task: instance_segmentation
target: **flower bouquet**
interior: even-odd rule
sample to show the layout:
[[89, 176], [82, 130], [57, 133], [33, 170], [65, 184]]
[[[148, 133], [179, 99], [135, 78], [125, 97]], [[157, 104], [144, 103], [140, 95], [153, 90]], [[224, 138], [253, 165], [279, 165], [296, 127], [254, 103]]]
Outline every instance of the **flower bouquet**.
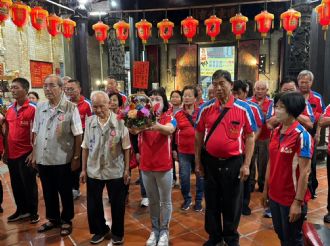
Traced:
[[130, 129], [137, 129], [142, 130], [147, 128], [153, 125], [156, 121], [156, 117], [149, 97], [148, 97], [144, 95], [134, 94], [130, 96], [129, 95], [127, 104], [123, 110], [119, 113], [119, 119], [123, 119], [125, 123], [125, 126]]

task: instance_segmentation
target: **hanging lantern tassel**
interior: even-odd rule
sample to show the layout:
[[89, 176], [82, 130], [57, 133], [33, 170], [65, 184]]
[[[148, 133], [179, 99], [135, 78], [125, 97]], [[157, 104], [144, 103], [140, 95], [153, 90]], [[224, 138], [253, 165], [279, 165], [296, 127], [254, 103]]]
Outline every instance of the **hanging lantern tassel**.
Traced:
[[102, 57], [103, 53], [103, 47], [101, 43], [101, 41], [99, 45], [100, 57], [100, 63], [101, 77], [101, 82], [103, 85], [103, 79], [104, 81], [103, 76], [103, 61]]

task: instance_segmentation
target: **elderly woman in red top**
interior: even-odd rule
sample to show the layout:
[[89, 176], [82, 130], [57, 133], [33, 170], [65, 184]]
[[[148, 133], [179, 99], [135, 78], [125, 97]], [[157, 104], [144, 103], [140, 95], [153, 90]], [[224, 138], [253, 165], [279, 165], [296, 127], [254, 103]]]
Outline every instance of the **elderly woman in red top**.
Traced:
[[303, 245], [302, 226], [307, 210], [306, 202], [310, 199], [311, 195], [307, 188], [309, 175], [311, 167], [311, 162], [313, 146], [313, 141], [310, 135], [304, 127], [297, 121], [297, 117], [304, 111], [306, 105], [304, 97], [297, 91], [278, 95], [275, 99], [275, 114], [278, 120], [282, 124], [274, 130], [270, 139], [269, 150], [269, 161], [267, 167], [265, 184], [263, 194], [263, 203], [266, 207], [268, 198], [273, 220], [274, 228], [281, 242], [281, 245], [290, 245], [294, 246]]
[[[177, 128], [176, 141], [178, 148], [178, 153], [180, 166], [179, 173], [180, 180], [181, 186], [181, 190], [184, 200], [184, 201], [181, 207], [182, 210], [188, 210], [192, 203], [192, 197], [190, 191], [190, 179], [191, 169], [194, 164], [195, 160], [194, 149], [194, 141], [193, 141], [195, 134], [194, 126], [199, 110], [199, 109], [196, 105], [196, 100], [198, 93], [196, 87], [190, 86], [185, 86], [182, 91], [183, 97], [183, 105], [182, 109], [175, 114], [175, 118], [177, 122]], [[194, 209], [197, 212], [202, 210], [203, 186], [204, 181], [202, 177], [198, 176], [196, 179], [196, 195]]]
[[167, 113], [169, 106], [164, 90], [160, 88], [151, 92], [151, 101], [155, 109], [158, 108], [156, 113], [158, 114], [157, 121], [153, 126], [139, 134], [140, 166], [142, 177], [149, 201], [149, 209], [152, 227], [152, 230], [149, 238], [146, 243], [147, 246], [168, 246], [169, 242], [169, 227], [172, 211], [172, 203], [171, 199], [172, 183], [173, 176], [172, 171], [171, 134], [174, 133], [176, 126], [176, 121], [172, 116]]

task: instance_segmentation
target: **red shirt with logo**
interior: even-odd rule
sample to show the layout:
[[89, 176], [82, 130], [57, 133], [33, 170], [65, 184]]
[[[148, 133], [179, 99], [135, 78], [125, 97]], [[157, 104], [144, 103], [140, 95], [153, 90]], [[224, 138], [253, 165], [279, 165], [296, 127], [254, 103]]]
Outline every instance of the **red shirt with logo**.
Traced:
[[77, 105], [77, 106], [80, 116], [82, 124], [82, 128], [85, 129], [85, 124], [86, 118], [92, 115], [92, 106], [90, 101], [83, 96], [81, 96]]
[[[303, 126], [297, 121], [286, 130], [284, 134], [280, 133], [282, 126], [282, 124], [274, 130], [270, 140], [269, 149], [270, 170], [268, 183], [269, 187], [268, 195], [274, 201], [284, 206], [291, 206], [295, 198], [299, 176], [299, 172], [298, 157], [311, 159], [313, 152], [313, 140], [311, 136]], [[308, 189], [307, 190], [304, 199], [305, 203], [312, 197]]]
[[174, 115], [174, 116], [177, 122], [177, 126], [176, 141], [178, 147], [178, 151], [179, 153], [188, 154], [194, 154], [194, 144], [195, 132], [194, 125], [196, 121], [198, 114], [199, 110], [200, 109], [195, 106], [195, 108], [191, 116], [185, 110], [185, 106]]
[[[139, 168], [143, 171], [168, 171], [172, 169], [172, 156], [171, 135], [166, 135], [162, 134], [158, 131], [144, 131], [139, 134], [140, 165]], [[176, 120], [170, 115], [165, 112], [160, 117], [158, 121], [159, 124], [164, 125], [171, 123], [176, 128]]]
[[[270, 118], [267, 117], [271, 114], [273, 105], [273, 100], [272, 100], [267, 97], [264, 99], [262, 104], [257, 100], [255, 96], [254, 96], [248, 100], [255, 103], [259, 105], [263, 113], [264, 117], [266, 120]], [[260, 134], [258, 139], [261, 140], [265, 140], [269, 139], [271, 132], [272, 131], [267, 128], [266, 121], [262, 126]]]
[[[329, 104], [326, 108], [323, 116], [326, 117], [330, 117], [330, 106]], [[328, 140], [328, 154], [330, 154], [330, 135], [329, 133]]]
[[244, 143], [243, 136], [257, 130], [256, 122], [251, 108], [247, 103], [237, 99], [237, 100], [231, 95], [226, 105], [221, 105], [220, 101], [215, 98], [202, 105], [196, 122], [196, 130], [207, 135], [216, 120], [224, 108], [229, 108], [229, 110], [213, 132], [206, 145], [206, 149], [209, 154], [215, 157], [222, 158], [229, 158], [235, 156], [242, 155], [244, 151]]
[[314, 116], [315, 118], [315, 122], [319, 122], [318, 121], [320, 117], [323, 113], [325, 109], [325, 104], [324, 104], [322, 96], [318, 93], [313, 91], [311, 91], [309, 95], [308, 101], [310, 104], [313, 111]]
[[33, 147], [32, 146], [32, 129], [36, 107], [36, 105], [28, 100], [27, 99], [19, 110], [17, 110], [17, 102], [13, 103], [8, 109], [6, 116], [6, 121], [7, 119], [9, 129], [8, 136], [8, 159], [16, 159], [32, 151]]

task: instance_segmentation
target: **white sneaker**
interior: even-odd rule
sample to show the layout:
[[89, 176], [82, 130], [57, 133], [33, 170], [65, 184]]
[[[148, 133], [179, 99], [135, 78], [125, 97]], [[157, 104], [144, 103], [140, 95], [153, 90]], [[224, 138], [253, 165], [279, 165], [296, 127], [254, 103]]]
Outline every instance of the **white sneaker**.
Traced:
[[157, 246], [168, 246], [169, 244], [168, 234], [166, 233], [162, 233], [162, 234], [159, 239]]
[[73, 196], [73, 200], [77, 200], [80, 196], [81, 194], [79, 190], [77, 190], [73, 189], [72, 192]]
[[148, 207], [149, 206], [149, 202], [148, 198], [143, 198], [141, 201], [140, 206], [143, 207]]
[[156, 233], [152, 231], [146, 243], [146, 246], [156, 246], [157, 244], [157, 240]]

